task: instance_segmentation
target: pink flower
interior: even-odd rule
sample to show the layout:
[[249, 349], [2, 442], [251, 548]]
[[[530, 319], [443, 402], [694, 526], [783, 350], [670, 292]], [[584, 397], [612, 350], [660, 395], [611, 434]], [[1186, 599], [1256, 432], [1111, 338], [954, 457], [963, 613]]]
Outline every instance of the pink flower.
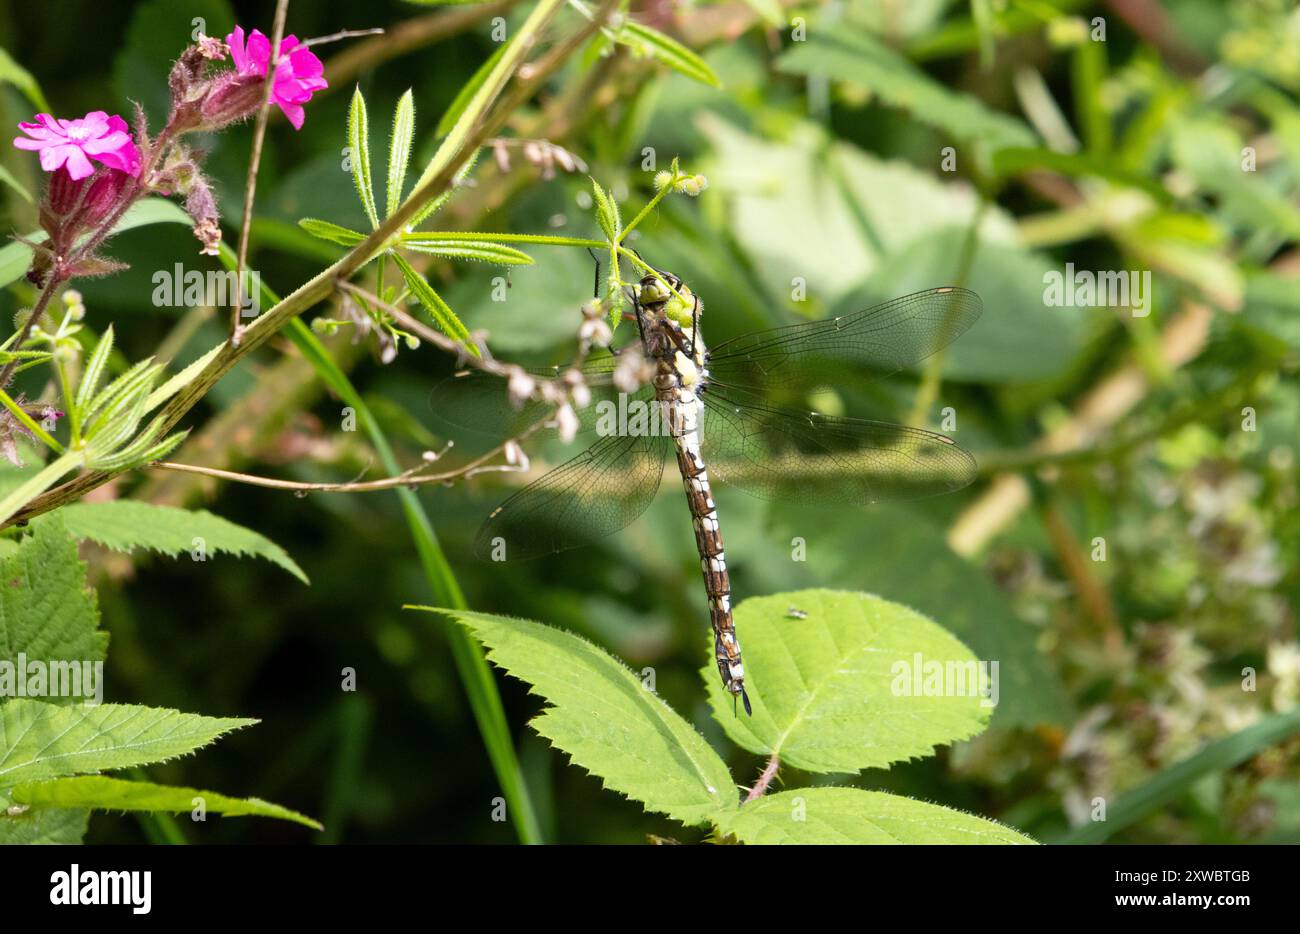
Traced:
[[13, 146], [26, 150], [39, 150], [41, 167], [49, 173], [64, 167], [72, 180], [80, 180], [92, 174], [94, 169], [90, 162], [92, 158], [110, 168], [135, 176], [139, 173], [141, 164], [140, 152], [132, 141], [127, 124], [119, 115], [108, 116], [104, 111], [95, 111], [78, 120], [57, 120], [48, 114], [37, 114], [35, 123], [18, 123], [19, 128], [31, 138], [16, 137]]
[[[280, 58], [275, 71], [272, 98], [296, 129], [300, 129], [304, 120], [303, 104], [309, 101], [314, 92], [328, 86], [323, 76], [323, 66], [319, 58], [304, 47], [300, 47], [296, 36], [290, 35], [282, 38], [280, 45]], [[268, 72], [271, 53], [271, 41], [258, 29], [249, 34], [246, 45], [243, 27], [237, 27], [226, 38], [238, 75], [264, 77]]]

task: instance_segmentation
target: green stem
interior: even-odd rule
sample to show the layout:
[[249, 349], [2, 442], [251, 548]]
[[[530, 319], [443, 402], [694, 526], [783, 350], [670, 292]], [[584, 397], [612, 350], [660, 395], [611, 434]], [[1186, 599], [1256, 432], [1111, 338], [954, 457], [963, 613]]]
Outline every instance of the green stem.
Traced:
[[622, 231], [618, 240], [620, 245], [628, 234], [639, 225], [642, 221], [673, 189], [674, 184], [679, 180], [676, 171], [669, 183], [663, 186]]
[[63, 446], [51, 436], [14, 401], [4, 390], [0, 388], [0, 401], [19, 423], [41, 441], [57, 453], [62, 454], [64, 450]]
[[541, 31], [565, 4], [566, 0], [540, 0], [512, 39], [504, 53], [467, 104], [464, 112], [435, 154], [414, 186], [413, 191], [420, 192], [425, 185], [449, 167], [471, 135], [480, 119], [484, 118], [489, 105], [499, 94], [524, 57], [539, 40]]
[[30, 501], [53, 485], [64, 475], [84, 463], [84, 456], [79, 450], [62, 454], [35, 475], [12, 491], [0, 503], [0, 523], [5, 522]]
[[59, 379], [61, 392], [68, 415], [70, 434], [70, 446], [74, 448], [80, 447], [81, 437], [81, 417], [80, 408], [76, 405], [68, 377], [67, 369], [56, 348], [54, 358], [56, 369]]
[[407, 234], [401, 236], [401, 242], [421, 242], [422, 238], [426, 240], [476, 242], [527, 243], [542, 245], [585, 247], [596, 249], [605, 249], [608, 245], [605, 240], [583, 238], [528, 234], [438, 231]]

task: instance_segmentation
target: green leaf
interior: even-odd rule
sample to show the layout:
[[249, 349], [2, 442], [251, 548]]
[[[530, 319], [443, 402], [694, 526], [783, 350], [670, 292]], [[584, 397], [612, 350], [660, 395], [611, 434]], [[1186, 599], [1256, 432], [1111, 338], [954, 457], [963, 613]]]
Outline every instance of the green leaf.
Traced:
[[6, 167], [0, 165], [0, 182], [4, 183], [10, 187], [29, 203], [33, 203], [33, 199], [30, 193]]
[[684, 75], [714, 88], [721, 88], [721, 82], [710, 66], [695, 53], [674, 39], [648, 26], [628, 20], [615, 36], [618, 41], [652, 57]]
[[865, 87], [887, 103], [906, 110], [917, 120], [946, 131], [959, 139], [986, 143], [994, 150], [1009, 146], [1027, 147], [1037, 145], [1037, 137], [1023, 122], [1009, 115], [989, 110], [975, 97], [950, 90], [927, 75], [879, 41], [860, 31], [841, 30], [833, 33], [815, 33], [781, 55], [776, 62], [778, 70], [793, 74], [820, 75]]
[[366, 103], [358, 85], [350, 103], [348, 121], [348, 141], [351, 167], [355, 185], [366, 213], [373, 227], [377, 228], [379, 223], [372, 186], [368, 134], [368, 119]]
[[0, 707], [0, 794], [17, 784], [76, 774], [110, 770], [163, 761], [195, 751], [230, 731], [258, 722], [250, 719], [208, 717], [171, 710], [119, 704], [60, 706], [24, 698], [13, 698]]
[[290, 821], [318, 830], [324, 829], [318, 822], [297, 812], [257, 798], [237, 799], [212, 792], [187, 787], [162, 785], [101, 776], [80, 776], [25, 783], [13, 788], [10, 795], [14, 802], [37, 809], [56, 808], [78, 808], [113, 811], [137, 811], [179, 813], [190, 812], [197, 806], [195, 799], [200, 798], [206, 811], [229, 816], [263, 816]]
[[[984, 729], [992, 712], [979, 692], [978, 661], [963, 644], [935, 623], [908, 608], [870, 595], [826, 590], [806, 590], [745, 600], [735, 610], [737, 631], [743, 650], [754, 716], [738, 717], [733, 714], [733, 697], [723, 689], [712, 661], [703, 670], [714, 715], [732, 740], [754, 753], [779, 755], [783, 762], [813, 772], [853, 772], [931, 754], [936, 746], [972, 737]], [[950, 670], [954, 678], [937, 686], [946, 694], [929, 697], [929, 689], [913, 691], [915, 677], [929, 673], [931, 664], [938, 665], [939, 676]], [[792, 606], [808, 615], [797, 619], [790, 612]]]
[[0, 84], [12, 84], [20, 90], [38, 112], [50, 112], [51, 108], [36, 80], [31, 73], [17, 63], [7, 50], [0, 48]]
[[301, 228], [316, 238], [346, 246], [352, 246], [363, 241], [366, 235], [342, 226], [327, 221], [311, 218], [302, 218], [298, 223]]
[[703, 824], [736, 802], [737, 792], [726, 766], [699, 733], [646, 687], [631, 671], [601, 649], [576, 635], [536, 623], [473, 612], [419, 607], [450, 617], [466, 627], [488, 650], [488, 660], [528, 684], [551, 705], [529, 724], [558, 748], [568, 753], [573, 762], [602, 779], [605, 786], [688, 825]]
[[592, 182], [594, 198], [597, 210], [597, 218], [603, 232], [611, 243], [618, 242], [621, 231], [621, 218], [617, 203], [610, 194], [609, 195], [593, 177]]
[[81, 418], [89, 414], [87, 407], [97, 390], [104, 373], [114, 345], [114, 331], [111, 323], [99, 339], [94, 350], [88, 358], [74, 397], [74, 403]]
[[419, 273], [402, 257], [395, 252], [391, 254], [412, 293], [416, 296], [441, 330], [450, 337], [463, 343], [468, 350], [476, 356], [481, 355], [478, 349], [472, 342], [468, 330], [452, 310], [429, 284], [425, 278]]
[[487, 77], [494, 69], [510, 45], [508, 41], [501, 43], [489, 58], [483, 63], [460, 89], [440, 120], [435, 131], [435, 136], [442, 137], [448, 134], [460, 119], [473, 97], [482, 86]]
[[949, 808], [896, 795], [853, 788], [819, 787], [791, 790], [760, 798], [719, 815], [718, 828], [747, 844], [997, 844], [1032, 845], [1036, 841], [998, 823]]
[[146, 403], [146, 411], [151, 411], [174, 395], [196, 378], [217, 355], [225, 348], [226, 344], [223, 342], [213, 347], [170, 378], [150, 394]]
[[[66, 532], [59, 511], [33, 524], [33, 533], [23, 538], [14, 552], [0, 560], [0, 648], [0, 663], [8, 663], [17, 672], [20, 652], [27, 661], [37, 661], [50, 665], [49, 674], [54, 676], [56, 662], [92, 663], [104, 661], [109, 636], [98, 629], [99, 615], [95, 593], [86, 586], [85, 566], [79, 559], [75, 540]], [[42, 698], [53, 703], [70, 703], [90, 697], [92, 686], [82, 683], [80, 697], [58, 694]]]
[[1207, 744], [1194, 754], [1162, 770], [1136, 788], [1125, 793], [1107, 807], [1106, 820], [1092, 822], [1073, 830], [1055, 842], [1069, 844], [1092, 844], [1104, 842], [1116, 833], [1169, 805], [1188, 792], [1194, 784], [1206, 775], [1227, 770], [1254, 756], [1267, 747], [1282, 743], [1300, 732], [1300, 706], [1284, 713], [1273, 714], [1242, 730]]
[[68, 845], [81, 843], [87, 828], [89, 812], [85, 810], [35, 809], [12, 815], [0, 811], [0, 845]]
[[787, 21], [779, 0], [745, 0], [746, 4], [760, 16], [767, 24], [777, 27], [783, 27]]
[[409, 88], [400, 99], [396, 109], [390, 141], [387, 187], [386, 216], [391, 217], [401, 203], [403, 185], [406, 174], [413, 141], [415, 116], [412, 92]]
[[92, 540], [108, 548], [126, 552], [142, 548], [172, 556], [187, 552], [196, 547], [195, 539], [202, 539], [202, 549], [208, 554], [221, 553], [265, 558], [305, 583], [309, 581], [304, 572], [282, 548], [260, 534], [203, 510], [189, 510], [129, 500], [117, 500], [109, 502], [68, 504], [59, 512], [73, 537]]
[[436, 234], [412, 234], [403, 236], [402, 245], [414, 251], [456, 259], [465, 259], [507, 266], [531, 265], [535, 262], [528, 254], [510, 247], [488, 241], [468, 241], [452, 237], [443, 237]]

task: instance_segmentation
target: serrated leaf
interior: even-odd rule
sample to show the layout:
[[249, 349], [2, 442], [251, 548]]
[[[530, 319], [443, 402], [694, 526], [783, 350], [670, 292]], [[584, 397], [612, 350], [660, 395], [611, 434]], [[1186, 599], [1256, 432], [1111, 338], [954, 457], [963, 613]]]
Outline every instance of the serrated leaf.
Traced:
[[201, 539], [206, 554], [222, 553], [260, 557], [270, 561], [307, 584], [309, 578], [282, 548], [260, 534], [203, 510], [189, 510], [129, 500], [119, 500], [110, 502], [69, 504], [59, 511], [70, 534], [77, 538], [89, 539], [111, 549], [127, 552], [142, 548], [172, 556], [189, 552], [195, 547], [195, 539]]
[[511, 44], [512, 40], [501, 43], [489, 58], [483, 63], [460, 89], [438, 123], [434, 136], [441, 137], [449, 134], [463, 114], [470, 101], [496, 66]]
[[488, 650], [489, 661], [532, 686], [531, 690], [552, 704], [530, 726], [571, 757], [573, 762], [602, 779], [607, 787], [642, 803], [646, 808], [690, 825], [707, 823], [719, 810], [734, 806], [738, 796], [728, 768], [698, 732], [644, 685], [628, 668], [595, 645], [568, 632], [533, 622], [467, 611], [425, 609], [443, 614], [465, 626]]
[[644, 24], [628, 21], [619, 31], [616, 38], [620, 42], [651, 56], [682, 74], [714, 88], [721, 88], [721, 82], [710, 66], [694, 52], [676, 40]]
[[406, 260], [397, 253], [393, 253], [392, 257], [399, 268], [411, 292], [420, 302], [441, 330], [450, 337], [463, 343], [466, 348], [476, 356], [480, 355], [478, 349], [472, 342], [468, 330], [452, 310], [421, 274], [414, 269]]
[[173, 710], [118, 704], [60, 706], [24, 698], [12, 698], [0, 707], [0, 793], [18, 784], [64, 776], [117, 769], [162, 761], [196, 751], [229, 731], [258, 722], [250, 719], [205, 717]]
[[[812, 772], [853, 772], [931, 754], [936, 746], [970, 737], [984, 730], [992, 712], [975, 693], [979, 690], [976, 659], [962, 643], [935, 623], [908, 608], [871, 595], [827, 590], [807, 590], [745, 600], [735, 608], [737, 633], [743, 649], [753, 717], [733, 715], [733, 697], [723, 689], [712, 662], [703, 669], [714, 716], [732, 740], [754, 753], [779, 755], [782, 762]], [[964, 696], [932, 696], [923, 679], [921, 697], [913, 688], [918, 653], [922, 680], [937, 662], [940, 676], [951, 670], [956, 677], [940, 689], [966, 692]], [[790, 613], [792, 607], [808, 616], [797, 618]]]
[[196, 806], [194, 798], [201, 798], [204, 810], [229, 817], [242, 816], [262, 816], [290, 821], [318, 830], [324, 829], [318, 822], [290, 809], [256, 798], [237, 799], [213, 792], [179, 786], [169, 786], [102, 776], [81, 776], [26, 783], [14, 787], [9, 794], [14, 802], [36, 809], [59, 808], [80, 808], [96, 810], [179, 813], [192, 811]]
[[87, 828], [89, 812], [85, 810], [35, 809], [12, 815], [0, 811], [0, 845], [68, 845], [81, 843]]
[[345, 246], [352, 246], [365, 240], [364, 234], [330, 222], [313, 218], [301, 218], [298, 223], [302, 229], [316, 238]]
[[409, 88], [399, 100], [395, 113], [390, 141], [387, 186], [386, 217], [391, 217], [401, 202], [402, 189], [408, 166], [413, 141], [415, 118], [412, 92]]
[[403, 246], [413, 251], [455, 259], [464, 259], [508, 266], [531, 265], [535, 262], [527, 253], [501, 244], [487, 241], [471, 241], [426, 234], [405, 235], [402, 239]]
[[760, 798], [718, 816], [718, 828], [747, 844], [994, 844], [1033, 845], [1036, 841], [998, 823], [949, 808], [896, 795], [853, 788], [819, 787], [791, 790]]
[[[99, 615], [95, 593], [86, 586], [85, 565], [78, 557], [76, 542], [66, 531], [58, 512], [34, 524], [33, 534], [23, 538], [14, 552], [0, 560], [0, 663], [8, 663], [16, 674], [22, 654], [27, 662], [38, 661], [47, 665], [52, 678], [59, 662], [82, 663], [103, 662], [109, 635], [98, 630]], [[53, 703], [72, 703], [88, 696], [90, 685], [83, 685], [81, 697], [55, 696], [42, 698]]]
[[792, 74], [824, 76], [864, 87], [890, 105], [907, 110], [915, 119], [943, 130], [962, 140], [987, 142], [993, 150], [1011, 146], [1024, 147], [1038, 145], [1037, 136], [1023, 122], [1009, 115], [990, 110], [972, 95], [958, 93], [937, 82], [890, 48], [862, 31], [839, 30], [833, 33], [818, 33], [796, 44], [777, 59], [777, 70]]
[[365, 100], [358, 86], [355, 90], [349, 109], [348, 124], [348, 141], [351, 167], [355, 186], [365, 211], [373, 226], [377, 228], [379, 224], [372, 185], [368, 136], [368, 118]]

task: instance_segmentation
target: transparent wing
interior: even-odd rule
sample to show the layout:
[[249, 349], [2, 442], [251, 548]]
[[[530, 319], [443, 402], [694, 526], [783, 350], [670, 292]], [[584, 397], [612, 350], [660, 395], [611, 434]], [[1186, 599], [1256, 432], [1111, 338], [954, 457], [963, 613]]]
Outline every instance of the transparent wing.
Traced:
[[745, 393], [710, 389], [703, 395], [702, 432], [703, 455], [709, 475], [761, 498], [850, 505], [916, 499], [958, 490], [970, 484], [977, 474], [974, 458], [944, 435], [885, 422], [786, 410], [766, 405]]
[[562, 464], [518, 492], [494, 510], [479, 531], [473, 549], [482, 560], [525, 560], [585, 545], [626, 527], [647, 508], [657, 492], [670, 439], [652, 436], [610, 435], [602, 438], [578, 456]]
[[[436, 419], [458, 429], [480, 436], [501, 440], [516, 436], [536, 422], [550, 416], [554, 407], [547, 403], [529, 400], [518, 406], [511, 404], [506, 379], [477, 370], [468, 370], [454, 374], [435, 385], [429, 395], [428, 404]], [[618, 394], [611, 384], [611, 378], [616, 362], [615, 358], [607, 356], [587, 363], [581, 370], [592, 393], [592, 403], [577, 413], [584, 432], [594, 424], [602, 401], [618, 404]], [[557, 379], [567, 367], [525, 367], [527, 374], [539, 379]], [[639, 398], [652, 392], [647, 388], [633, 396]]]
[[982, 310], [982, 302], [974, 292], [956, 287], [942, 287], [898, 298], [856, 313], [756, 332], [732, 339], [712, 348], [707, 359], [713, 383], [757, 391], [776, 386], [813, 386], [844, 377], [840, 370], [870, 370], [877, 376], [885, 376], [912, 365], [945, 347], [975, 323]]

